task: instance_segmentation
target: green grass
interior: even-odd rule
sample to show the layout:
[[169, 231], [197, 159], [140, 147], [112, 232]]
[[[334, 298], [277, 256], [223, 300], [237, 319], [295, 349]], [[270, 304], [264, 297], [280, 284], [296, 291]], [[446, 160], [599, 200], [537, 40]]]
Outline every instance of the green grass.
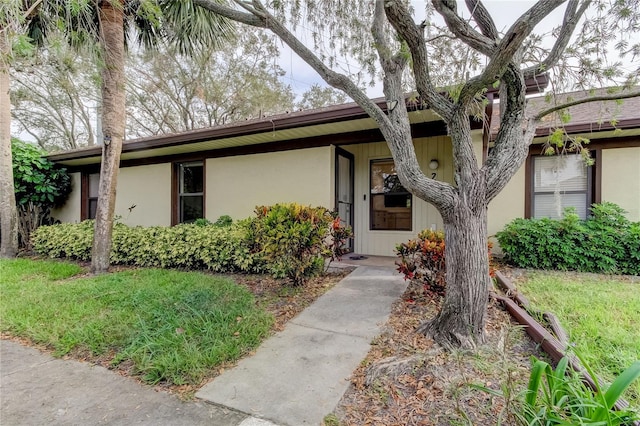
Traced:
[[[632, 282], [623, 278], [571, 273], [534, 273], [529, 275], [525, 281], [519, 284], [519, 288], [531, 301], [534, 308], [543, 311], [550, 311], [556, 314], [569, 334], [571, 342], [575, 344], [575, 349], [595, 371], [599, 375], [610, 382], [635, 361], [640, 359], [640, 282]], [[640, 381], [636, 381], [624, 396], [635, 406], [640, 406]]]
[[0, 330], [51, 347], [57, 356], [87, 352], [96, 357], [107, 356], [114, 365], [132, 366], [132, 372], [148, 383], [197, 384], [213, 369], [222, 363], [235, 360], [255, 348], [268, 333], [273, 320], [272, 316], [257, 306], [252, 294], [229, 279], [199, 273], [152, 269], [138, 269], [98, 276], [73, 277], [83, 271], [77, 265], [54, 261], [0, 260]]

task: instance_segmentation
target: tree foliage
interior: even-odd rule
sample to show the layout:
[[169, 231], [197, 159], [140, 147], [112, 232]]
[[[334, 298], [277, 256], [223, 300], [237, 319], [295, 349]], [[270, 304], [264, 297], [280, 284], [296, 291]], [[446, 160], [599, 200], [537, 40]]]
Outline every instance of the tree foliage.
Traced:
[[31, 202], [47, 208], [56, 207], [64, 204], [71, 190], [71, 180], [64, 167], [55, 164], [44, 157], [45, 151], [33, 145], [14, 138], [12, 142], [13, 170], [16, 202], [21, 207]]
[[[230, 7], [207, 0], [193, 0], [196, 4], [244, 24], [268, 29], [277, 35], [330, 85], [345, 92], [377, 123], [391, 152], [401, 184], [418, 197], [434, 205], [443, 218], [446, 244], [447, 293], [438, 316], [419, 327], [420, 331], [433, 337], [445, 347], [471, 347], [484, 340], [484, 327], [489, 288], [489, 269], [487, 255], [487, 205], [506, 185], [526, 159], [538, 123], [543, 117], [564, 109], [564, 105], [552, 105], [533, 115], [527, 113], [527, 83], [544, 74], [553, 80], [552, 89], [592, 86], [608, 82], [629, 88], [638, 81], [638, 69], [627, 72], [607, 53], [612, 50], [617, 58], [637, 59], [640, 14], [635, 0], [539, 0], [510, 23], [492, 16], [482, 0], [465, 0], [464, 5], [452, 0], [434, 0], [429, 3], [422, 19], [417, 22], [411, 4], [404, 0], [357, 2], [347, 0], [263, 3], [259, 0], [248, 2], [234, 1]], [[432, 110], [446, 123], [452, 146], [454, 169], [454, 184], [433, 180], [421, 170], [414, 151], [408, 112], [405, 102], [407, 86], [413, 88], [418, 102]], [[477, 114], [478, 106], [492, 101], [496, 96], [500, 101], [500, 126], [492, 149], [486, 153], [486, 161], [477, 158], [469, 118]], [[372, 101], [359, 86], [359, 72], [381, 77], [387, 102], [398, 106], [384, 110]], [[547, 36], [536, 32], [536, 27], [555, 12], [563, 9], [563, 18]], [[296, 27], [301, 21], [313, 35], [311, 42], [304, 43], [296, 34]], [[355, 73], [343, 73], [340, 58], [359, 63], [362, 69]], [[640, 96], [637, 91], [608, 95], [601, 99]], [[498, 88], [498, 92], [486, 97], [487, 89]], [[579, 102], [590, 102], [594, 97], [588, 97]]]

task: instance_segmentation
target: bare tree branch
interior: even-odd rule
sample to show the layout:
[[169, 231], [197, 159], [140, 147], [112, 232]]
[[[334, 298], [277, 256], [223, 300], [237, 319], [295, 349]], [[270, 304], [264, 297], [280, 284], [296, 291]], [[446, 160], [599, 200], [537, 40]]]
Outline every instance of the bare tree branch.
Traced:
[[432, 0], [435, 10], [439, 12], [443, 17], [450, 31], [466, 44], [485, 55], [492, 56], [497, 46], [496, 41], [478, 32], [465, 20], [457, 13], [456, 0]]
[[467, 81], [461, 91], [459, 99], [460, 104], [467, 105], [472, 101], [478, 92], [500, 79], [515, 56], [521, 49], [524, 41], [531, 33], [535, 26], [551, 12], [566, 0], [540, 0], [514, 22], [500, 42], [497, 49], [491, 57], [489, 63], [480, 75]]
[[387, 18], [393, 27], [407, 44], [411, 52], [413, 63], [414, 76], [418, 93], [423, 100], [426, 100], [434, 111], [444, 118], [451, 117], [453, 110], [453, 106], [451, 102], [437, 91], [433, 84], [429, 71], [428, 54], [422, 28], [414, 23], [410, 13], [405, 7], [403, 2], [388, 2], [384, 5]]
[[472, 16], [478, 25], [482, 33], [489, 38], [497, 41], [499, 39], [499, 35], [495, 23], [493, 19], [484, 5], [481, 0], [464, 0]]
[[275, 34], [309, 65], [330, 85], [347, 93], [371, 117], [380, 125], [389, 125], [387, 115], [364, 92], [345, 75], [334, 71], [328, 67], [319, 59], [317, 55], [295, 37], [279, 20], [272, 16], [264, 6], [257, 0], [253, 0], [253, 6], [260, 17], [240, 12], [211, 0], [194, 0], [195, 4], [213, 12], [234, 20], [250, 25], [269, 29]]
[[553, 113], [557, 111], [581, 104], [602, 101], [609, 101], [626, 99], [631, 98], [640, 97], [640, 92], [630, 92], [630, 93], [605, 95], [599, 96], [589, 97], [569, 102], [564, 103], [547, 109], [540, 112], [532, 118], [536, 121], [540, 121], [544, 117]]
[[591, 3], [591, 0], [584, 0], [578, 9], [579, 0], [569, 0], [565, 13], [562, 26], [553, 47], [545, 59], [541, 63], [523, 70], [525, 78], [532, 77], [539, 73], [544, 72], [554, 66], [562, 56], [578, 23]]

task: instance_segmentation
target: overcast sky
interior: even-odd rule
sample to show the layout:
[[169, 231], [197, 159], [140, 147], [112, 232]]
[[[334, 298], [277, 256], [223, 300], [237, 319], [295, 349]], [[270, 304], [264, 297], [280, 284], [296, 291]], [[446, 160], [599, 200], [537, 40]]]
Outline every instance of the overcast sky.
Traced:
[[[290, 85], [297, 94], [302, 93], [307, 90], [315, 83], [326, 86], [324, 82], [313, 69], [312, 69], [285, 45], [281, 45], [281, 54], [278, 62], [287, 74], [282, 78], [285, 83]], [[485, 0], [484, 3], [493, 17], [499, 30], [506, 30], [520, 16], [537, 1], [531, 0]], [[554, 11], [542, 22], [536, 28], [537, 33], [547, 33], [554, 27], [560, 25], [564, 12], [564, 5]], [[421, 1], [412, 1], [416, 14], [416, 22], [420, 22], [424, 16], [425, 0]], [[382, 96], [382, 86], [380, 84], [368, 89], [367, 92], [370, 97]], [[467, 11], [465, 3], [458, 0], [460, 13]]]

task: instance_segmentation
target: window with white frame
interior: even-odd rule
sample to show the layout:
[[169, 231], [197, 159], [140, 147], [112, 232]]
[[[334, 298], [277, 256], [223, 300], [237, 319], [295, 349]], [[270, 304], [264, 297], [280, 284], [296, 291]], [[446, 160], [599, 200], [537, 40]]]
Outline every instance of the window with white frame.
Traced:
[[580, 218], [585, 219], [592, 201], [591, 189], [591, 168], [587, 166], [580, 155], [573, 154], [571, 155], [543, 156], [533, 157], [532, 202], [531, 217], [536, 218], [546, 217], [556, 219], [562, 218], [563, 212], [567, 207], [574, 207]]

